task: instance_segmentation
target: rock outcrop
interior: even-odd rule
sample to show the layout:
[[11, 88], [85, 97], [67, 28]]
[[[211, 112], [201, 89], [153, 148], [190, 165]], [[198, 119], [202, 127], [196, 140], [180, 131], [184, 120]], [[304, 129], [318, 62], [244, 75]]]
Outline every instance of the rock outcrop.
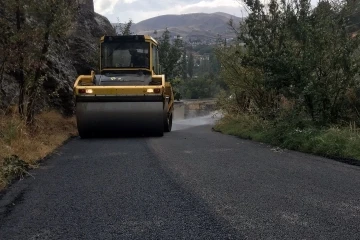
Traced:
[[51, 73], [47, 81], [45, 86], [49, 93], [56, 91], [57, 95], [49, 95], [49, 102], [52, 106], [63, 110], [63, 114], [70, 115], [73, 113], [73, 96], [72, 87], [78, 75], [85, 74], [90, 74], [91, 70], [98, 68], [99, 40], [102, 35], [112, 35], [116, 34], [114, 29], [108, 19], [95, 12], [88, 8], [80, 8], [75, 20], [69, 37], [62, 47], [50, 55], [49, 68]]
[[[57, 108], [65, 115], [72, 115], [74, 108], [72, 88], [77, 76], [81, 74], [90, 74], [91, 70], [98, 68], [99, 40], [102, 35], [115, 35], [116, 33], [108, 19], [93, 11], [93, 6], [83, 5], [79, 8], [68, 37], [60, 42], [52, 42], [47, 59], [46, 74], [46, 78], [43, 83], [45, 92], [38, 105], [42, 107], [48, 106]], [[3, 85], [7, 96], [1, 101], [4, 106], [12, 103], [16, 103], [17, 90], [16, 80], [6, 74], [2, 84]], [[89, 0], [88, 3], [92, 3], [92, 0]]]

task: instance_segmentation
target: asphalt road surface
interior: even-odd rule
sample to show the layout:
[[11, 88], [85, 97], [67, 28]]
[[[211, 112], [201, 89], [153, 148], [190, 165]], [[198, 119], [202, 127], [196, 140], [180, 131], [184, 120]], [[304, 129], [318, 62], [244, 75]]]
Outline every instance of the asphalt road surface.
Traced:
[[282, 151], [263, 144], [243, 140], [211, 131], [211, 125], [205, 125], [210, 118], [200, 118], [195, 120], [184, 120], [174, 124], [174, 131], [160, 138], [74, 139], [65, 145], [39, 168], [31, 172], [32, 176], [16, 183], [0, 198], [0, 240], [12, 239], [348, 239], [360, 239], [360, 168], [326, 159], [289, 151]]

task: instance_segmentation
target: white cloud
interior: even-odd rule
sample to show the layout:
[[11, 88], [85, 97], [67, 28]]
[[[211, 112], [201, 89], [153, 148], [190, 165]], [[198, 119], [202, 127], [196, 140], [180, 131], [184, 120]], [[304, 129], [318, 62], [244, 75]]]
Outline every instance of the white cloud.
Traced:
[[94, 0], [94, 5], [95, 11], [107, 17], [112, 14], [114, 7], [119, 1], [120, 0]]

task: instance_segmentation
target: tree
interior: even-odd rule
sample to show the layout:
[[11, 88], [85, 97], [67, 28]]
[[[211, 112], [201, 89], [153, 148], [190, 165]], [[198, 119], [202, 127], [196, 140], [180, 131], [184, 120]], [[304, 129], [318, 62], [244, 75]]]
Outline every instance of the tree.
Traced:
[[217, 75], [219, 74], [220, 70], [220, 64], [214, 52], [211, 52], [209, 56], [210, 73]]
[[224, 46], [217, 51], [222, 68], [222, 73], [229, 84], [252, 99], [254, 110], [263, 117], [273, 119], [280, 115], [280, 99], [283, 97], [295, 103], [292, 114], [299, 114], [306, 113], [314, 123], [322, 125], [337, 123], [342, 119], [346, 119], [348, 110], [345, 106], [347, 101], [346, 93], [349, 88], [358, 88], [360, 83], [356, 81], [359, 70], [359, 55], [357, 51], [359, 47], [359, 37], [351, 37], [347, 28], [347, 16], [351, 14], [350, 5], [327, 1], [320, 2], [316, 8], [312, 10], [309, 0], [292, 0], [288, 2], [272, 0], [266, 7], [258, 0], [250, 0], [245, 2], [250, 12], [249, 16], [237, 31], [239, 40], [245, 44], [246, 48], [240, 50], [238, 47]]
[[127, 22], [123, 23], [120, 23], [119, 17], [118, 19], [118, 24], [119, 25], [115, 26], [115, 31], [116, 31], [118, 35], [124, 35], [122, 36], [131, 35], [135, 34], [131, 31], [131, 29], [133, 22], [131, 19]]
[[[4, 50], [2, 57], [2, 67], [1, 82], [3, 81], [4, 73], [6, 72], [11, 74], [15, 79], [19, 85], [19, 91], [18, 110], [21, 117], [25, 116], [24, 115], [24, 106], [25, 84], [25, 68], [24, 64], [25, 58], [24, 52], [29, 47], [29, 42], [25, 40], [30, 40], [27, 36], [31, 34], [26, 27], [25, 6], [26, 8], [25, 2], [20, 0], [14, 1], [1, 1], [2, 8], [0, 21], [3, 29], [6, 29], [5, 34], [3, 35], [1, 43]], [[6, 94], [2, 89], [1, 94]]]
[[182, 74], [182, 69], [181, 58], [183, 51], [183, 42], [178, 35], [172, 43], [170, 37], [170, 33], [167, 28], [162, 35], [159, 40], [159, 60], [164, 72], [166, 80], [171, 82], [174, 88], [176, 94], [176, 98], [179, 99], [180, 97], [179, 92], [175, 90], [180, 81], [179, 78]]
[[170, 32], [166, 29], [159, 40], [159, 56], [160, 64], [162, 65], [167, 79], [171, 80], [180, 75], [181, 69], [179, 62], [180, 59], [182, 54], [183, 43], [179, 36], [173, 41], [175, 42], [171, 42], [170, 36]]
[[28, 79], [28, 93], [29, 101], [27, 107], [26, 120], [27, 124], [32, 124], [34, 115], [36, 103], [40, 93], [40, 87], [46, 76], [46, 58], [52, 44], [52, 40], [59, 41], [64, 37], [71, 26], [74, 12], [76, 8], [75, 4], [68, 0], [58, 0], [46, 1], [46, 3], [38, 4], [38, 0], [34, 0], [33, 5], [29, 6], [29, 11], [33, 20], [38, 25], [32, 25], [32, 31], [36, 32], [37, 44], [34, 49], [33, 59], [38, 59], [35, 63], [30, 65], [33, 70], [32, 77]]
[[181, 58], [182, 64], [182, 78], [185, 82], [186, 81], [188, 73], [187, 60], [187, 52], [185, 46], [183, 49], [182, 56], [182, 60]]
[[193, 77], [194, 69], [194, 58], [193, 53], [190, 53], [188, 64], [188, 73], [191, 79]]
[[215, 97], [216, 95], [219, 91], [220, 87], [214, 76], [208, 73], [196, 78], [191, 80], [184, 83], [181, 89], [182, 90], [182, 94], [185, 98], [194, 99], [208, 98]]
[[6, 13], [7, 7], [3, 0], [0, 0], [1, 7], [2, 6], [3, 6], [0, 10], [0, 29], [2, 29], [2, 34], [0, 37], [0, 109], [4, 107], [4, 100], [6, 96], [6, 93], [4, 89], [3, 83], [6, 67], [8, 61], [9, 55], [9, 47], [8, 49], [9, 44], [9, 40], [12, 35], [12, 34], [9, 21], [7, 18]]
[[43, 80], [46, 78], [46, 69], [47, 55], [54, 42], [59, 41], [65, 37], [71, 24], [73, 15], [76, 10], [76, 4], [70, 0], [51, 0], [47, 1], [43, 0], [17, 0], [15, 1], [5, 1], [4, 8], [5, 8], [4, 15], [2, 15], [1, 22], [7, 22], [8, 34], [9, 39], [1, 44], [9, 50], [8, 54], [3, 58], [7, 61], [4, 64], [7, 72], [14, 76], [19, 86], [19, 113], [21, 117], [26, 117], [26, 124], [32, 124], [35, 111], [40, 93]]

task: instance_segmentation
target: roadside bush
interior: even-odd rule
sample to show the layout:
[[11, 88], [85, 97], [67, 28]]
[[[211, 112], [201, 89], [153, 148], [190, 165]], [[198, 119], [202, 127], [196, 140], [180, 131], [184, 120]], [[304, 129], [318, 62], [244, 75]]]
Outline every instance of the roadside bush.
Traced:
[[360, 160], [360, 135], [358, 132], [350, 131], [350, 128], [341, 128], [337, 127], [325, 128], [320, 129], [310, 125], [304, 125], [300, 128], [290, 122], [280, 121], [282, 122], [275, 122], [263, 120], [255, 115], [238, 115], [236, 116], [226, 115], [218, 122], [214, 128], [214, 130], [227, 134], [237, 136], [245, 139], [249, 139], [266, 143], [286, 149], [294, 150], [330, 157], [351, 158]]
[[23, 178], [24, 176], [30, 174], [26, 171], [28, 171], [30, 165], [28, 163], [21, 159], [16, 155], [11, 155], [13, 156], [7, 157], [5, 158], [0, 165], [0, 181], [2, 181], [1, 185], [5, 185], [9, 183], [12, 179], [19, 178]]

